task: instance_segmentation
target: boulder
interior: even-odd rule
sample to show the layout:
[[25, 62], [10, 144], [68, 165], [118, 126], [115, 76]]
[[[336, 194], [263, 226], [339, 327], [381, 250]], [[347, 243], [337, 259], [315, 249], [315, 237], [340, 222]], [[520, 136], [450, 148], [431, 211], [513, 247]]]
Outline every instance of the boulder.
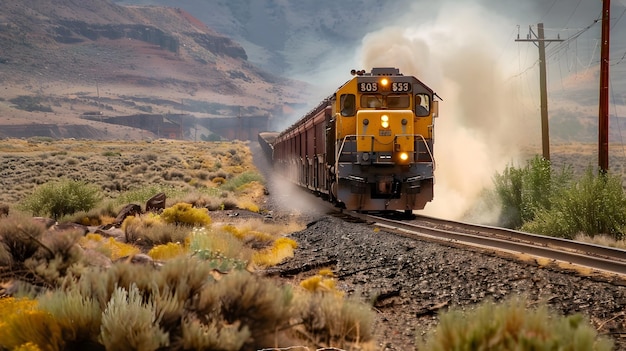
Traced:
[[154, 212], [159, 213], [164, 209], [165, 209], [166, 198], [166, 194], [162, 192], [155, 195], [147, 201], [146, 206], [146, 212]]
[[134, 204], [128, 204], [121, 210], [115, 220], [115, 222], [116, 226], [120, 226], [125, 219], [129, 216], [135, 216], [143, 213], [141, 208], [140, 205]]

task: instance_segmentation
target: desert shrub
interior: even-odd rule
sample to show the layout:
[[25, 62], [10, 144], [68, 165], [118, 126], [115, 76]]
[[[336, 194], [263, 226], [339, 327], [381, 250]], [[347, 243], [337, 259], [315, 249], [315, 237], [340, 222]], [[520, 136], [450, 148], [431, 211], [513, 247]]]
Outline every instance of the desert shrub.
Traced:
[[136, 175], [138, 174], [142, 174], [146, 172], [148, 167], [144, 164], [140, 164], [132, 168], [131, 173]]
[[12, 349], [14, 351], [41, 351], [41, 349], [35, 344], [31, 342], [28, 342]]
[[142, 155], [142, 159], [147, 162], [153, 161], [157, 161], [158, 159], [158, 154], [150, 152]]
[[211, 181], [216, 184], [221, 185], [225, 183], [227, 181], [222, 177], [214, 177]]
[[579, 233], [583, 233], [592, 237], [598, 234], [607, 234], [617, 240], [623, 239], [626, 222], [626, 196], [623, 190], [620, 177], [604, 174], [595, 174], [590, 167], [581, 179], [575, 182], [563, 192], [561, 196], [555, 197], [550, 208], [539, 211], [534, 219], [521, 226], [523, 230], [535, 233], [562, 237], [571, 239]]
[[88, 226], [96, 226], [113, 223], [119, 211], [113, 201], [107, 200], [99, 202], [95, 207], [88, 211], [79, 211], [71, 215], [64, 216], [64, 219], [70, 222], [76, 223]]
[[103, 156], [108, 157], [120, 157], [121, 155], [122, 154], [118, 151], [114, 151], [108, 150], [110, 151], [104, 151], [102, 154]]
[[65, 180], [46, 183], [36, 188], [32, 194], [26, 198], [20, 206], [24, 210], [29, 211], [37, 216], [50, 216], [55, 219], [80, 211], [88, 211], [94, 207], [102, 198], [99, 189], [96, 185], [86, 183], [82, 181]]
[[343, 296], [343, 292], [336, 289], [336, 281], [333, 277], [332, 272], [320, 271], [319, 273], [300, 282], [300, 286], [306, 290], [312, 292], [331, 292], [339, 296]]
[[78, 241], [81, 247], [95, 250], [103, 254], [112, 260], [116, 260], [120, 258], [130, 256], [141, 252], [137, 246], [116, 241], [113, 237], [105, 238], [98, 234], [93, 233], [89, 233]]
[[294, 249], [297, 247], [297, 243], [292, 239], [283, 237], [278, 239], [274, 241], [273, 245], [269, 248], [260, 251], [254, 254], [253, 258], [253, 262], [258, 265], [267, 267], [268, 266], [272, 266], [281, 263], [284, 259], [293, 257], [294, 253]]
[[60, 234], [54, 233], [44, 235], [41, 241], [42, 245], [41, 249], [30, 259], [24, 262], [24, 266], [35, 275], [37, 286], [46, 286], [52, 288], [58, 286], [62, 281], [65, 276], [80, 272], [83, 259], [82, 251], [77, 244], [83, 234], [82, 230], [69, 230]]
[[139, 216], [130, 216], [126, 218], [122, 224], [122, 230], [124, 231], [127, 242], [144, 247], [148, 247], [165, 244], [172, 242], [184, 242], [190, 231], [186, 226], [179, 226], [174, 223], [167, 223], [158, 215], [149, 213]]
[[156, 260], [165, 260], [173, 258], [182, 255], [186, 253], [184, 246], [178, 243], [173, 243], [171, 242], [166, 244], [154, 246], [148, 253], [150, 257]]
[[23, 316], [35, 310], [37, 306], [37, 302], [38, 301], [26, 298], [2, 297], [0, 301], [0, 349], [12, 350], [25, 344], [30, 340], [25, 339], [21, 330], [16, 330], [20, 325], [19, 319]]
[[8, 315], [2, 315], [3, 319], [2, 324], [0, 324], [0, 344], [3, 349], [11, 350], [29, 343], [36, 346], [42, 350], [61, 350], [65, 348], [65, 342], [63, 338], [61, 329], [53, 316], [49, 312], [41, 310], [35, 307], [31, 307], [14, 311], [14, 312]]
[[143, 301], [143, 296], [135, 285], [132, 285], [129, 290], [121, 287], [116, 288], [102, 315], [102, 322], [100, 340], [107, 350], [155, 350], [165, 346], [169, 346], [169, 336], [167, 332], [161, 329], [153, 300]]
[[256, 172], [252, 172], [248, 171], [250, 172], [245, 172], [233, 178], [222, 184], [221, 188], [230, 191], [234, 191], [241, 186], [249, 183], [255, 181], [262, 183], [265, 181], [262, 175]]
[[596, 330], [580, 315], [566, 316], [559, 316], [549, 311], [545, 305], [534, 308], [528, 308], [526, 301], [522, 299], [512, 299], [500, 304], [489, 302], [484, 303], [474, 310], [468, 311], [453, 309], [443, 314], [437, 327], [425, 340], [418, 340], [418, 350], [443, 350], [566, 350], [610, 350], [612, 346], [610, 340], [598, 336]]
[[10, 256], [3, 259], [7, 261], [7, 266], [21, 263], [30, 258], [41, 248], [41, 244], [40, 240], [46, 229], [43, 224], [35, 221], [31, 218], [20, 214], [10, 214], [8, 217], [0, 219], [0, 237], [2, 248], [3, 256]]
[[287, 286], [278, 286], [271, 280], [264, 280], [246, 271], [233, 271], [221, 278], [218, 283], [202, 291], [198, 300], [198, 315], [208, 315], [211, 320], [223, 320], [228, 324], [240, 323], [241, 328], [247, 327], [251, 336], [246, 342], [245, 349], [251, 349], [255, 350], [274, 345], [276, 341], [275, 333], [290, 326], [291, 309], [293, 297], [292, 290]]
[[233, 166], [238, 166], [243, 164], [244, 162], [243, 158], [240, 155], [234, 154], [230, 157], [230, 165]]
[[172, 198], [171, 201], [172, 204], [181, 203], [187, 203], [192, 205], [192, 207], [201, 208], [208, 208], [209, 204], [215, 201], [216, 197], [218, 197], [221, 191], [216, 188], [210, 188], [202, 187], [202, 188], [191, 191], [185, 194], [181, 197]]
[[199, 257], [206, 259], [213, 259], [226, 258], [246, 261], [250, 260], [251, 252], [245, 249], [243, 243], [229, 232], [225, 230], [209, 228], [195, 228], [190, 236], [188, 237], [186, 245], [190, 251]]
[[183, 203], [176, 203], [174, 206], [164, 209], [161, 218], [167, 223], [173, 223], [178, 225], [199, 226], [211, 225], [211, 219], [206, 208], [193, 208], [191, 204]]
[[597, 245], [609, 247], [613, 247], [621, 249], [626, 249], [626, 239], [623, 238], [619, 240], [615, 240], [614, 238], [610, 236], [605, 234], [601, 234], [593, 236], [594, 237], [584, 234], [577, 234], [573, 240], [583, 242], [591, 243]]
[[42, 96], [34, 96], [22, 95], [15, 98], [8, 100], [12, 103], [16, 105], [16, 108], [27, 111], [31, 112], [35, 111], [46, 112], [53, 112], [52, 108], [48, 104], [48, 106], [43, 105], [42, 103], [44, 99]]
[[49, 312], [53, 317], [60, 330], [63, 339], [66, 343], [68, 348], [72, 349], [72, 345], [79, 345], [84, 342], [95, 341], [100, 333], [101, 319], [102, 311], [98, 302], [90, 296], [81, 294], [79, 290], [75, 288], [65, 290], [56, 290], [39, 298], [39, 309]]
[[260, 218], [255, 218], [244, 221], [246, 223], [241, 223], [236, 226], [229, 225], [221, 226], [225, 230], [232, 231], [232, 234], [239, 238], [249, 240], [250, 235], [256, 239], [267, 241], [273, 241], [273, 238], [281, 236], [298, 231], [303, 230], [305, 225], [296, 222], [284, 223], [279, 223], [267, 222]]
[[372, 340], [373, 336], [372, 328], [375, 317], [374, 311], [366, 304], [355, 299], [346, 299], [340, 294], [318, 292], [314, 293], [307, 292], [298, 296], [299, 313], [303, 325], [309, 334], [315, 338], [315, 343], [350, 349], [348, 343], [364, 343]]
[[221, 194], [226, 194], [225, 198], [224, 196], [209, 198], [209, 201], [204, 205], [210, 211], [232, 210], [238, 208], [238, 203], [236, 198], [230, 193], [225, 192]]
[[243, 200], [245, 201], [240, 201], [238, 204], [238, 208], [252, 212], [258, 213], [260, 209], [259, 209], [258, 205], [253, 202], [248, 200]]
[[495, 191], [499, 198], [502, 206], [500, 221], [503, 226], [511, 228], [519, 228], [523, 223], [533, 220], [537, 212], [551, 207], [551, 201], [554, 197], [558, 197], [560, 192], [571, 182], [573, 176], [570, 169], [565, 168], [558, 173], [552, 170], [550, 162], [536, 155], [533, 159], [529, 160], [524, 168], [516, 168], [512, 166], [507, 166], [502, 174], [495, 174], [494, 179]]
[[144, 203], [155, 195], [161, 193], [165, 193], [167, 198], [178, 197], [182, 194], [187, 192], [180, 189], [175, 188], [171, 186], [161, 185], [151, 185], [147, 186], [144, 186], [140, 188], [130, 190], [122, 193], [115, 199], [115, 203], [119, 205], [125, 205], [131, 203]]
[[182, 323], [182, 345], [185, 350], [241, 350], [246, 341], [250, 338], [251, 334], [247, 326], [241, 327], [239, 323], [229, 324], [219, 321], [212, 321], [206, 324], [202, 322], [198, 319], [190, 316], [184, 319]]

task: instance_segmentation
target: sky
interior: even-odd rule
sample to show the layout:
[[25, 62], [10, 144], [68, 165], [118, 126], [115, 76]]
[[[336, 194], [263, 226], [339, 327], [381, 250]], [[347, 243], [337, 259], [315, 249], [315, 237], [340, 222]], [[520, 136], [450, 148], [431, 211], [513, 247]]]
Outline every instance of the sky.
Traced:
[[[508, 165], [523, 165], [528, 146], [541, 147], [538, 48], [532, 43], [515, 41], [518, 37], [526, 39], [530, 25], [537, 34], [537, 23], [544, 23], [546, 38], [561, 38], [563, 42], [550, 43], [547, 48], [549, 104], [550, 110], [567, 109], [579, 113], [597, 116], [600, 28], [601, 0], [556, 0], [510, 1], [483, 0], [479, 1], [416, 1], [403, 18], [396, 18], [382, 29], [367, 34], [354, 54], [351, 64], [367, 68], [380, 65], [399, 67], [405, 74], [415, 75], [441, 96], [440, 115], [436, 122], [435, 157], [437, 161], [435, 193], [435, 200], [425, 208], [424, 214], [459, 219], [476, 206], [483, 190], [491, 187], [494, 174], [503, 170]], [[626, 9], [626, 2], [614, 0], [612, 8], [611, 103], [610, 112], [613, 118], [626, 115], [626, 60], [620, 61], [626, 52], [626, 18], [622, 18]], [[498, 213], [484, 212], [476, 221], [495, 222]]]

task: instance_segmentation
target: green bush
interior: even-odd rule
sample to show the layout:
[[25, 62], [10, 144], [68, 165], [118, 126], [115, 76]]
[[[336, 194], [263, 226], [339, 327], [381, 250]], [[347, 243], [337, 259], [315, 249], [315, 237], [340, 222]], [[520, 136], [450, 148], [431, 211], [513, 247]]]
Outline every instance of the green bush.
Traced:
[[243, 185], [256, 181], [261, 182], [259, 183], [264, 183], [264, 179], [262, 175], [256, 172], [245, 172], [229, 180], [222, 185], [221, 188], [229, 191], [233, 191], [242, 186]]
[[99, 188], [95, 185], [81, 181], [67, 180], [60, 180], [62, 181], [51, 182], [43, 184], [36, 188], [33, 193], [24, 200], [20, 205], [21, 209], [31, 212], [36, 216], [50, 216], [55, 219], [80, 211], [90, 211], [102, 198]]
[[526, 222], [533, 220], [539, 210], [550, 209], [553, 198], [558, 196], [573, 179], [573, 174], [570, 168], [565, 168], [559, 173], [552, 170], [550, 162], [536, 155], [533, 159], [529, 160], [524, 168], [516, 168], [512, 166], [507, 166], [502, 174], [497, 174], [494, 178], [495, 190], [501, 202], [502, 209], [500, 219], [501, 225], [511, 228], [519, 228]]
[[437, 327], [424, 341], [417, 340], [417, 350], [441, 351], [446, 350], [482, 350], [487, 351], [510, 350], [612, 350], [612, 344], [610, 340], [597, 335], [596, 330], [580, 314], [563, 317], [550, 312], [546, 306], [542, 305], [536, 308], [528, 308], [526, 301], [513, 299], [500, 304], [488, 302], [471, 311], [463, 311], [454, 309], [443, 314]]
[[592, 237], [598, 234], [607, 234], [618, 240], [623, 239], [626, 222], [626, 197], [623, 190], [620, 177], [605, 174], [597, 175], [589, 168], [584, 176], [579, 180], [575, 182], [559, 196], [553, 198], [550, 208], [540, 210], [535, 218], [522, 226], [522, 230], [540, 234], [562, 237], [572, 239], [579, 233], [583, 233]]

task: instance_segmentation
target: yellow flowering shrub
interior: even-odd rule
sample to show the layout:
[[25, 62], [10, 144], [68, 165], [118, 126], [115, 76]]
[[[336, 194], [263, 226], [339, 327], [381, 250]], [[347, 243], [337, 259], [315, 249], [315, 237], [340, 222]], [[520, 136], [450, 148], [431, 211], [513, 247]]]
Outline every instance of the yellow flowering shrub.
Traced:
[[182, 225], [197, 226], [205, 226], [210, 225], [212, 221], [206, 208], [193, 208], [191, 204], [185, 203], [178, 203], [173, 206], [163, 210], [161, 217], [166, 223], [173, 223]]
[[294, 253], [294, 249], [297, 248], [297, 244], [294, 240], [289, 238], [282, 237], [273, 242], [271, 247], [268, 248], [255, 253], [252, 259], [254, 263], [260, 266], [273, 266], [278, 264], [287, 258], [293, 257]]
[[170, 243], [172, 242], [166, 244], [154, 246], [148, 253], [150, 257], [156, 260], [165, 260], [169, 259], [185, 254], [186, 250], [184, 246], [178, 243]]

